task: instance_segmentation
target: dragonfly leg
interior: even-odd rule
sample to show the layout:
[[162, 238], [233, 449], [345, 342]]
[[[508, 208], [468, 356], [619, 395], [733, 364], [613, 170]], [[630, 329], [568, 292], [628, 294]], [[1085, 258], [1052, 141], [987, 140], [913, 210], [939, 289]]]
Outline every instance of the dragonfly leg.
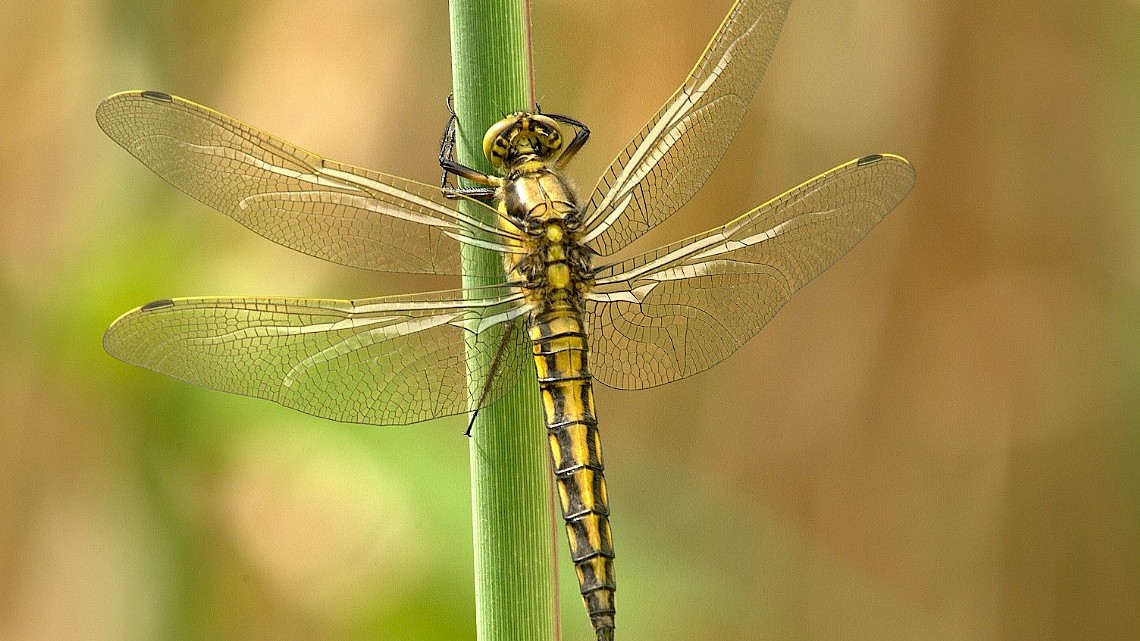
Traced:
[[450, 114], [445, 126], [441, 139], [441, 143], [439, 157], [439, 163], [443, 169], [440, 182], [441, 189], [448, 189], [447, 183], [449, 172], [445, 164], [453, 159], [455, 143], [455, 139], [457, 123], [458, 118], [453, 106], [453, 94], [449, 94], [446, 99], [446, 107]]
[[497, 192], [496, 188], [490, 187], [476, 187], [466, 188], [444, 187], [444, 195], [449, 198], [455, 198], [462, 196], [489, 203], [495, 200]]
[[506, 325], [504, 333], [494, 356], [480, 396], [473, 411], [467, 428], [464, 433], [466, 436], [470, 437], [479, 409], [485, 404], [492, 386], [501, 364], [501, 361], [506, 349], [510, 343], [515, 327], [515, 323], [510, 323]]
[[543, 114], [556, 121], [570, 126], [575, 129], [575, 134], [572, 140], [565, 148], [560, 155], [555, 165], [555, 169], [559, 171], [565, 168], [577, 152], [585, 145], [588, 140], [590, 135], [590, 131], [586, 125], [580, 121], [562, 115], [554, 114]]
[[[448, 197], [454, 197], [460, 195], [482, 200], [490, 200], [495, 196], [496, 190], [502, 180], [460, 163], [454, 159], [458, 118], [453, 106], [452, 95], [447, 97], [447, 108], [450, 114], [442, 136], [439, 158], [439, 163], [442, 169], [441, 181], [440, 185]], [[477, 183], [481, 187], [469, 187], [465, 188], [453, 187], [448, 184], [448, 179], [451, 174]]]

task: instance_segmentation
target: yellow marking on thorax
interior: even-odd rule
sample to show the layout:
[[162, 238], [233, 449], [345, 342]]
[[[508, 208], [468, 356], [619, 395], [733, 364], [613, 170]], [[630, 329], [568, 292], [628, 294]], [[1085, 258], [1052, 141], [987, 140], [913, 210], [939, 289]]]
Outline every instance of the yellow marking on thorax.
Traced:
[[547, 266], [546, 275], [548, 286], [557, 289], [565, 289], [569, 287], [571, 279], [569, 266], [565, 263], [554, 263]]
[[527, 175], [536, 173], [546, 168], [546, 164], [543, 160], [533, 159], [516, 164], [512, 169], [519, 174], [526, 176]]

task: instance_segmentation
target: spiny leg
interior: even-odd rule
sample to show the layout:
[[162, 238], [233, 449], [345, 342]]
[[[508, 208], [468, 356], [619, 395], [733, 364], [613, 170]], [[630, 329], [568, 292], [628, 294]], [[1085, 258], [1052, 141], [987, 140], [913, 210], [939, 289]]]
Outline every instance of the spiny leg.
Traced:
[[500, 342], [493, 359], [474, 411], [471, 416], [468, 426], [463, 435], [470, 437], [476, 417], [480, 409], [484, 404], [490, 392], [492, 384], [500, 367], [502, 359], [507, 347], [510, 343], [515, 327], [515, 323], [507, 323], [501, 342]]
[[559, 171], [566, 167], [574, 156], [586, 143], [590, 135], [590, 131], [584, 123], [566, 116], [555, 114], [543, 114], [556, 121], [570, 126], [575, 129], [575, 135], [559, 156], [554, 168]]
[[[454, 108], [451, 95], [449, 95], [446, 104], [450, 114], [443, 133], [439, 157], [439, 163], [442, 169], [441, 182], [441, 188], [448, 197], [453, 197], [461, 195], [484, 201], [493, 200], [498, 186], [501, 180], [495, 177], [460, 163], [454, 159], [458, 118]], [[449, 175], [454, 175], [482, 185], [481, 187], [453, 187], [448, 184]]]

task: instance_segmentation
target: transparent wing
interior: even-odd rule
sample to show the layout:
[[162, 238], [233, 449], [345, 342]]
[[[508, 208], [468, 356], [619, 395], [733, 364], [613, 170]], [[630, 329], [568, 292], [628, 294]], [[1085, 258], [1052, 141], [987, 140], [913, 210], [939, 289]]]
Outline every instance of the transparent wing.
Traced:
[[791, 0], [739, 0], [730, 12], [685, 82], [617, 157], [599, 181], [584, 211], [584, 240], [603, 256], [613, 253], [674, 213], [700, 189], [723, 157], [766, 70]]
[[[177, 97], [153, 91], [133, 91], [113, 95], [100, 103], [95, 117], [105, 133], [160, 176], [194, 198], [226, 214], [262, 236], [292, 249], [340, 264], [376, 270], [410, 273], [460, 274], [457, 240], [505, 251], [511, 236], [459, 211], [439, 188], [325, 159], [205, 107]], [[495, 212], [489, 208], [488, 220], [494, 220]]]
[[599, 272], [586, 306], [590, 324], [590, 354], [594, 378], [609, 386], [624, 389], [648, 388], [698, 373], [723, 360], [761, 329], [796, 291], [829, 267], [861, 240], [911, 190], [915, 174], [907, 161], [897, 156], [875, 155], [851, 161], [801, 185], [724, 226], [611, 266]]
[[[499, 287], [498, 294], [463, 301], [461, 292], [441, 292], [353, 301], [273, 298], [191, 298], [159, 300], [127, 313], [114, 322], [104, 336], [104, 348], [118, 359], [209, 388], [266, 399], [311, 414], [335, 420], [383, 425], [407, 424], [468, 411], [467, 370], [490, 387], [483, 404], [493, 402], [510, 378], [533, 371], [526, 368], [526, 333], [519, 325], [526, 307], [520, 295]], [[498, 355], [509, 326], [508, 345], [493, 368], [490, 359], [468, 359], [468, 345]]]

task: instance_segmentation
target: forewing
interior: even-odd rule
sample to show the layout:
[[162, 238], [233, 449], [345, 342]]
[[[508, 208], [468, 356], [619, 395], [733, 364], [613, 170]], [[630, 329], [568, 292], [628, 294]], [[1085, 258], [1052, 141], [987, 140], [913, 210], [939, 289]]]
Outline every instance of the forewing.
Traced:
[[849, 251], [912, 189], [914, 171], [905, 159], [889, 155], [874, 155], [851, 161], [801, 185], [724, 226], [608, 267], [597, 275], [595, 288], [588, 296], [591, 368], [596, 379], [609, 386], [624, 389], [648, 388], [698, 373], [723, 360], [759, 331], [794, 293]]
[[[329, 160], [320, 157], [224, 115], [184, 99], [157, 92], [137, 91], [115, 94], [98, 105], [96, 118], [105, 133], [156, 173], [192, 197], [224, 213], [261, 235], [292, 249], [336, 263], [375, 270], [410, 273], [460, 274], [458, 242], [477, 236], [489, 241], [510, 244], [505, 234], [458, 211], [438, 188]], [[495, 213], [488, 208], [488, 220], [494, 220]]]
[[585, 240], [602, 255], [610, 255], [674, 213], [701, 188], [723, 157], [766, 70], [791, 0], [738, 0], [685, 82], [617, 157], [600, 180], [584, 210]]
[[[464, 301], [460, 292], [434, 293], [353, 301], [271, 298], [188, 298], [156, 301], [123, 315], [107, 330], [104, 339], [105, 350], [121, 360], [209, 388], [271, 400], [306, 413], [339, 421], [384, 425], [407, 424], [469, 411], [467, 369], [477, 381], [488, 381], [482, 404], [492, 403], [509, 378], [528, 372], [524, 331], [517, 326], [523, 305], [520, 295], [507, 293]], [[468, 346], [501, 355], [492, 378], [490, 359], [468, 359]], [[509, 347], [499, 352], [506, 327], [515, 326], [508, 336]]]

